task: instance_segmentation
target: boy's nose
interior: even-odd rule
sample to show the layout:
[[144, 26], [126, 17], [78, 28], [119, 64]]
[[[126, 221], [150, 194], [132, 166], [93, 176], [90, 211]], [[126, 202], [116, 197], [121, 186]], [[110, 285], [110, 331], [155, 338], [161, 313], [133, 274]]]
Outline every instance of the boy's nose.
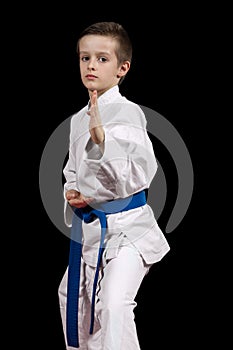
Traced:
[[96, 68], [95, 69], [96, 65], [94, 61], [95, 60], [90, 60], [88, 65], [88, 69], [91, 70], [95, 70]]

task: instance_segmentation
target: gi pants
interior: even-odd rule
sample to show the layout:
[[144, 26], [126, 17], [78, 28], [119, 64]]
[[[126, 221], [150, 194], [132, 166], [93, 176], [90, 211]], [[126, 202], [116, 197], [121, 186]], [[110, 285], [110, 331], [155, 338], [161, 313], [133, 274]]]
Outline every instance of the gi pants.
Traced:
[[[88, 266], [82, 259], [81, 268], [78, 320], [80, 350], [140, 350], [134, 318], [134, 309], [136, 305], [135, 298], [144, 276], [148, 273], [150, 265], [146, 265], [139, 253], [131, 244], [120, 248], [117, 257], [106, 262], [101, 269], [96, 294], [95, 319], [93, 334], [89, 335], [91, 308], [91, 303], [92, 289], [95, 271], [94, 267]], [[58, 290], [62, 322], [66, 345], [66, 350], [73, 350], [77, 348], [67, 346], [66, 333], [66, 311], [67, 289], [67, 278], [68, 270], [66, 270]]]

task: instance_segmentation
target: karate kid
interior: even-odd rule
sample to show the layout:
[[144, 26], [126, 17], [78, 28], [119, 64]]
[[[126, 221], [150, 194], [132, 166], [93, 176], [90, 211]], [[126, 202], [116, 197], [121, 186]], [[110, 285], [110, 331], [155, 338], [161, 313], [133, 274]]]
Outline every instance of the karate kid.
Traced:
[[146, 130], [146, 118], [141, 108], [120, 94], [119, 85], [129, 71], [132, 57], [132, 46], [127, 33], [121, 25], [111, 22], [102, 22], [91, 25], [82, 32], [78, 41], [77, 50], [79, 56], [81, 79], [89, 94], [88, 104], [71, 118], [69, 157], [64, 169], [65, 224], [71, 228], [71, 243], [69, 263], [58, 290], [66, 349], [99, 350], [140, 350], [134, 317], [135, 298], [145, 275], [153, 264], [161, 260], [170, 248], [166, 239], [157, 223], [151, 208], [146, 202], [146, 193], [156, 173], [157, 164], [152, 145]]

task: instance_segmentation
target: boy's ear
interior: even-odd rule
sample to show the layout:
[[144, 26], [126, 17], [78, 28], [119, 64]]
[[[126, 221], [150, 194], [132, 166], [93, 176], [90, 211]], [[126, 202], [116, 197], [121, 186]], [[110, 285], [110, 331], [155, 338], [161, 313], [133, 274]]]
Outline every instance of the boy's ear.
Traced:
[[125, 61], [119, 68], [118, 72], [117, 77], [120, 78], [126, 75], [130, 68], [130, 63], [129, 61]]

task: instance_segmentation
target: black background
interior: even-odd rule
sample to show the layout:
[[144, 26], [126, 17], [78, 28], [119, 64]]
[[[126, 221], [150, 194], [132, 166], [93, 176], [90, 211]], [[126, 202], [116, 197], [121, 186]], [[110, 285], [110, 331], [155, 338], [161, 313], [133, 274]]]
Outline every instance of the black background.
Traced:
[[[121, 93], [131, 100], [156, 111], [170, 121], [179, 133], [186, 145], [193, 163], [194, 175], [194, 191], [188, 210], [180, 225], [172, 232], [165, 235], [172, 249], [163, 260], [154, 266], [144, 280], [137, 297], [138, 304], [135, 310], [137, 329], [142, 350], [150, 350], [169, 346], [188, 349], [192, 346], [199, 347], [200, 342], [209, 344], [211, 337], [206, 327], [211, 317], [212, 311], [207, 288], [210, 276], [209, 271], [210, 262], [205, 246], [205, 232], [200, 231], [200, 178], [201, 170], [199, 158], [202, 152], [200, 144], [204, 127], [204, 109], [202, 104], [204, 93], [203, 65], [205, 65], [206, 39], [208, 35], [206, 28], [206, 12], [200, 8], [169, 7], [164, 9], [148, 6], [137, 8], [135, 3], [128, 11], [122, 3], [113, 3], [113, 11], [105, 8], [111, 5], [106, 3], [100, 10], [99, 4], [86, 4], [81, 7], [63, 6], [59, 8], [34, 7], [28, 20], [29, 25], [25, 27], [27, 56], [26, 61], [27, 73], [27, 109], [30, 115], [26, 121], [29, 132], [25, 147], [27, 156], [33, 170], [33, 186], [28, 191], [30, 217], [27, 222], [25, 232], [30, 248], [25, 265], [25, 283], [28, 287], [22, 293], [26, 300], [29, 312], [25, 329], [21, 334], [24, 344], [33, 343], [35, 348], [65, 350], [60, 317], [57, 290], [68, 262], [69, 239], [60, 233], [50, 220], [44, 208], [40, 197], [39, 182], [39, 168], [42, 153], [46, 143], [52, 133], [61, 122], [86, 105], [88, 99], [87, 92], [80, 81], [78, 61], [76, 53], [76, 43], [79, 33], [87, 26], [98, 21], [116, 21], [122, 24], [130, 35], [134, 48], [132, 66], [120, 89]], [[164, 210], [158, 222], [162, 230], [164, 230], [175, 201], [177, 190], [177, 176], [175, 167], [169, 154], [162, 144], [151, 135], [156, 155], [163, 168], [168, 186], [168, 196]], [[27, 228], [30, 223], [34, 229], [34, 234]], [[34, 198], [30, 201], [31, 192]]]

